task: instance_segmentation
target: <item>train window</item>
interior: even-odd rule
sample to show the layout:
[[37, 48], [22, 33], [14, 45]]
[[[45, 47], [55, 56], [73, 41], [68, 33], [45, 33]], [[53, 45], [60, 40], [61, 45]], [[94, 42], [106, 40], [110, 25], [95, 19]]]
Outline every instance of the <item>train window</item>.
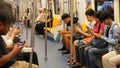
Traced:
[[86, 9], [87, 9], [91, 8], [91, 0], [86, 0]]
[[55, 14], [60, 14], [60, 11], [59, 0], [54, 0], [54, 8]]
[[95, 3], [95, 10], [98, 11], [106, 11], [106, 10], [111, 12], [113, 15], [114, 17], [114, 1], [112, 0], [96, 0]]

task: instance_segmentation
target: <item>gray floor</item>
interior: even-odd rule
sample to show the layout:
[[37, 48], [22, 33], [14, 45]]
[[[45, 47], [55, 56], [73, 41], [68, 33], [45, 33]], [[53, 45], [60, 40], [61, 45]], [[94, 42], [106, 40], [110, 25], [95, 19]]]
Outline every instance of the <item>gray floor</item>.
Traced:
[[[57, 51], [58, 48], [62, 48], [61, 47], [62, 44], [57, 42], [55, 42], [52, 40], [48, 40], [48, 52], [47, 50], [48, 54], [48, 57], [47, 55], [48, 60], [46, 61], [44, 60], [45, 54], [45, 38], [40, 37], [39, 35], [35, 35], [35, 49], [34, 47], [35, 52], [37, 52], [39, 62], [40, 68], [69, 68], [69, 67], [66, 62], [66, 61], [68, 58], [68, 56], [63, 56], [62, 57], [61, 52]], [[28, 32], [28, 39], [26, 39], [26, 30], [24, 27], [23, 32], [21, 36], [22, 40], [27, 40], [27, 42], [30, 42], [31, 30], [29, 27]]]

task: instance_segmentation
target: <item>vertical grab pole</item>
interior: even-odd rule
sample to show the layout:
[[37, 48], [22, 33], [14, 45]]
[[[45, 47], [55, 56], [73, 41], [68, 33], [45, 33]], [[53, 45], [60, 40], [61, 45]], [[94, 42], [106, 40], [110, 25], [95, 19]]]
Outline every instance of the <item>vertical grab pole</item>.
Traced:
[[[26, 41], [28, 41], [28, 14], [26, 14], [27, 19], [26, 20]], [[26, 8], [26, 13], [28, 13], [28, 0], [25, 1], [27, 1], [26, 5], [27, 9]]]
[[16, 9], [16, 16], [15, 14], [16, 18], [16, 24], [18, 27], [17, 18], [17, 11], [18, 13], [17, 8], [18, 2], [17, 4], [18, 0], [15, 1]]
[[[47, 29], [45, 29], [45, 55], [44, 60], [47, 61], [48, 60], [47, 53], [47, 38], [48, 32], [47, 34]], [[45, 15], [46, 13], [46, 17], [45, 28], [47, 28], [47, 9]], [[46, 0], [46, 10], [48, 6], [48, 0]]]
[[70, 0], [69, 4], [70, 3], [69, 5], [70, 9], [71, 22], [71, 34], [70, 47], [70, 68], [72, 68], [72, 49], [73, 51], [72, 47], [73, 35], [73, 0]]
[[36, 8], [37, 3], [36, 0], [33, 0], [32, 5], [32, 24], [31, 37], [31, 46], [32, 50], [30, 54], [30, 57], [29, 68], [32, 68], [32, 63], [33, 53], [34, 49], [33, 49], [35, 45], [35, 39], [34, 34], [34, 30], [35, 24], [34, 26], [35, 18], [35, 13], [36, 11], [35, 12]]

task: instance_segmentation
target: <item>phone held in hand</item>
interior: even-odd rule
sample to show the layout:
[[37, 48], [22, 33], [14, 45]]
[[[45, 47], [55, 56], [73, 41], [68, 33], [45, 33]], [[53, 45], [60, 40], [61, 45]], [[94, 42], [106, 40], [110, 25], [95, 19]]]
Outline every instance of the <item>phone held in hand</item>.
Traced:
[[91, 29], [87, 26], [86, 27], [87, 29]]
[[24, 44], [20, 42], [21, 43], [18, 43], [19, 46], [23, 46]]
[[20, 27], [17, 27], [17, 29], [20, 29]]

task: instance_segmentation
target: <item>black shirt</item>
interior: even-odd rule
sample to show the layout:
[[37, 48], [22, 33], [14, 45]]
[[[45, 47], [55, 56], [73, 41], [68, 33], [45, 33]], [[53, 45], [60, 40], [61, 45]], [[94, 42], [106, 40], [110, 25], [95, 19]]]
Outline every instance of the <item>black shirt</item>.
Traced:
[[[6, 46], [4, 42], [4, 41], [0, 35], [0, 56], [1, 58], [4, 54], [5, 55], [9, 53], [8, 49], [4, 46]], [[6, 64], [5, 64], [1, 67], [0, 68], [8, 68], [15, 63], [15, 58], [10, 59]]]
[[107, 26], [106, 32], [106, 36], [108, 39], [109, 35], [109, 32], [110, 28], [108, 27]]

